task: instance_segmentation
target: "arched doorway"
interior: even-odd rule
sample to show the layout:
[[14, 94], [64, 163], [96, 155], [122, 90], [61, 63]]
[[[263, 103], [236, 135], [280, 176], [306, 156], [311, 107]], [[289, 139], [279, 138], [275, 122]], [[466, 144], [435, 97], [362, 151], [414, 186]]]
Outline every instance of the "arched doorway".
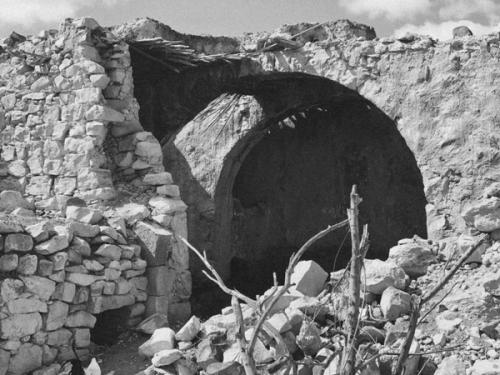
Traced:
[[[371, 256], [383, 257], [399, 238], [416, 234], [425, 235], [425, 201], [422, 179], [414, 158], [392, 120], [359, 94], [333, 81], [300, 73], [273, 73], [265, 75], [250, 76], [237, 80], [178, 132], [164, 148], [165, 165], [180, 186], [183, 200], [189, 205], [188, 220], [190, 240], [199, 248], [206, 251], [222, 275], [233, 280], [238, 286], [250, 293], [258, 292], [268, 285], [273, 267], [277, 270], [285, 264], [289, 254], [317, 231], [344, 218], [348, 193], [352, 184], [357, 183], [365, 202], [361, 205], [362, 221], [369, 223], [372, 241]], [[310, 254], [331, 271], [336, 253], [342, 248], [343, 233], [337, 233], [324, 240]], [[245, 285], [234, 274], [247, 281]], [[197, 274], [195, 264], [193, 274]]]

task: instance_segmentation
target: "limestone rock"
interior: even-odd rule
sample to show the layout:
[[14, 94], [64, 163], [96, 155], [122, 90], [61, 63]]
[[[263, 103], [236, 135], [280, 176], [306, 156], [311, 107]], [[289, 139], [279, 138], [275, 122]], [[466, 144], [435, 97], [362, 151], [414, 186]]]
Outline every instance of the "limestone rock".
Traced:
[[13, 251], [26, 252], [30, 251], [33, 247], [33, 240], [31, 236], [25, 234], [17, 233], [13, 233], [15, 234], [10, 234], [6, 237], [4, 245], [5, 251], [8, 252]]
[[28, 343], [24, 343], [26, 344], [22, 344], [18, 351], [15, 355], [11, 357], [8, 370], [8, 373], [14, 375], [23, 375], [29, 373], [34, 370], [42, 366], [42, 347]]
[[0, 192], [0, 212], [6, 212], [8, 213], [19, 207], [21, 207], [30, 210], [34, 210], [34, 205], [25, 199], [20, 192], [11, 190], [4, 190]]
[[162, 172], [160, 173], [150, 174], [146, 174], [143, 179], [144, 184], [149, 185], [169, 185], [173, 183], [173, 180], [171, 174], [167, 172]]
[[194, 339], [197, 335], [201, 329], [201, 323], [199, 319], [195, 316], [192, 316], [181, 329], [177, 332], [175, 336], [176, 340], [181, 341], [190, 341]]
[[48, 312], [45, 325], [45, 329], [48, 331], [57, 330], [65, 325], [67, 316], [68, 316], [69, 308], [68, 304], [58, 301], [51, 303], [48, 308]]
[[148, 203], [153, 209], [153, 213], [156, 215], [161, 214], [174, 214], [178, 212], [183, 212], [187, 209], [187, 205], [183, 201], [179, 199], [175, 199], [157, 196], [150, 199]]
[[97, 224], [102, 218], [102, 214], [95, 210], [85, 207], [72, 206], [68, 206], [65, 213], [67, 218], [84, 223], [89, 224]]
[[28, 291], [39, 297], [43, 300], [49, 300], [55, 290], [55, 282], [47, 278], [33, 275], [34, 276], [20, 276], [20, 279], [23, 281], [27, 291]]
[[68, 235], [55, 235], [47, 241], [35, 245], [35, 251], [42, 255], [49, 255], [65, 249], [69, 246], [69, 239]]
[[500, 198], [496, 197], [489, 197], [473, 204], [462, 212], [462, 216], [466, 223], [474, 227], [481, 232], [491, 232], [500, 228]]
[[415, 278], [426, 274], [428, 265], [436, 261], [435, 257], [430, 247], [426, 247], [419, 243], [414, 241], [392, 247], [389, 252], [388, 262], [392, 262], [402, 268], [410, 277]]
[[163, 350], [170, 350], [175, 348], [175, 332], [171, 329], [166, 327], [164, 328], [160, 328], [155, 330], [149, 340], [148, 340], [139, 347], [139, 354], [146, 357], [153, 357], [157, 353]]
[[137, 326], [136, 330], [150, 335], [153, 334], [155, 330], [164, 327], [168, 326], [168, 318], [165, 314], [155, 313], [144, 320]]
[[129, 224], [133, 224], [148, 217], [150, 213], [149, 209], [145, 206], [140, 204], [132, 203], [128, 203], [116, 209], [117, 215], [124, 219]]
[[40, 313], [36, 312], [35, 313], [23, 314], [16, 314], [0, 320], [0, 328], [1, 338], [3, 339], [22, 338], [20, 337], [31, 335], [39, 331], [42, 327], [42, 319]]
[[462, 318], [459, 317], [458, 313], [450, 311], [445, 311], [439, 314], [438, 314], [435, 320], [437, 327], [440, 331], [446, 332], [446, 333], [454, 331], [462, 322]]
[[295, 267], [291, 276], [291, 283], [294, 284], [296, 290], [307, 296], [315, 297], [321, 292], [328, 277], [328, 273], [322, 269], [323, 268], [313, 261], [300, 261]]
[[500, 360], [477, 360], [471, 368], [470, 375], [496, 375], [500, 373]]
[[381, 297], [380, 306], [385, 318], [391, 321], [409, 312], [411, 307], [410, 303], [411, 299], [410, 295], [407, 293], [391, 286], [384, 290]]
[[158, 367], [170, 365], [179, 359], [182, 358], [182, 353], [180, 350], [176, 349], [166, 349], [158, 352], [153, 355], [152, 362], [153, 366]]
[[393, 286], [398, 289], [404, 289], [406, 285], [406, 279], [405, 281], [406, 274], [402, 268], [392, 263], [386, 262], [376, 259], [365, 259], [365, 277], [366, 281], [365, 288], [367, 292], [373, 293], [379, 295], [388, 287]]
[[122, 251], [120, 247], [115, 245], [109, 244], [102, 244], [95, 253], [97, 255], [115, 260], [120, 260]]
[[93, 315], [85, 311], [77, 311], [77, 312], [70, 314], [66, 320], [64, 325], [71, 328], [84, 327], [93, 328], [97, 320]]

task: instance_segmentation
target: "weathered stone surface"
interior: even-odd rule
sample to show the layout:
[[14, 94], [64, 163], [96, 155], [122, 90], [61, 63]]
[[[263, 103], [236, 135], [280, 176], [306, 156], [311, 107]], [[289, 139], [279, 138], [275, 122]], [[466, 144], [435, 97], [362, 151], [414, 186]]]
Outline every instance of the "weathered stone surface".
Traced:
[[313, 261], [300, 261], [294, 269], [291, 278], [291, 282], [294, 286], [295, 289], [305, 295], [313, 297], [317, 296], [323, 288], [328, 275], [328, 273], [322, 269], [323, 268]]
[[68, 236], [63, 234], [63, 235], [59, 234], [54, 236], [47, 241], [35, 245], [35, 251], [42, 255], [49, 255], [65, 249], [69, 246], [69, 240], [70, 240]]
[[19, 274], [26, 275], [31, 275], [35, 274], [37, 269], [38, 263], [38, 259], [36, 255], [31, 254], [27, 254], [19, 258], [19, 262], [18, 264], [17, 271]]
[[409, 294], [405, 292], [395, 288], [391, 286], [384, 290], [380, 302], [380, 306], [385, 318], [391, 321], [394, 320], [402, 315], [407, 314], [410, 310], [410, 302], [411, 298]]
[[201, 323], [199, 319], [195, 316], [192, 316], [186, 323], [175, 335], [176, 340], [181, 341], [190, 341], [194, 339], [197, 335], [201, 329]]
[[72, 206], [68, 206], [65, 213], [67, 218], [87, 224], [95, 224], [99, 222], [102, 218], [102, 214], [96, 210], [85, 207]]
[[141, 221], [136, 224], [134, 230], [137, 236], [141, 241], [143, 246], [145, 258], [149, 266], [157, 266], [166, 265], [167, 257], [172, 248], [173, 237], [173, 233], [157, 225], [148, 223]]
[[48, 314], [46, 319], [45, 328], [48, 331], [56, 330], [64, 326], [68, 316], [69, 308], [68, 304], [58, 301], [56, 301], [49, 305], [48, 310], [49, 308]]
[[405, 279], [406, 275], [402, 268], [392, 263], [386, 262], [376, 259], [365, 259], [365, 287], [366, 291], [374, 294], [381, 295], [384, 290], [390, 286], [393, 286], [399, 289], [404, 289], [406, 285]]
[[118, 215], [125, 220], [128, 224], [133, 224], [148, 217], [150, 213], [149, 209], [145, 206], [140, 204], [132, 203], [128, 203], [116, 209]]
[[170, 328], [166, 327], [164, 328], [160, 328], [155, 330], [152, 335], [150, 339], [149, 339], [139, 347], [139, 354], [146, 357], [153, 357], [157, 353], [163, 350], [170, 350], [175, 348], [175, 332]]
[[21, 298], [14, 300], [10, 301], [6, 304], [8, 309], [11, 314], [22, 314], [38, 312], [43, 313], [48, 312], [47, 303], [42, 301], [37, 298]]
[[96, 281], [105, 279], [105, 277], [103, 276], [92, 275], [83, 273], [67, 273], [66, 277], [66, 281], [82, 286], [89, 286]]
[[120, 260], [122, 251], [120, 247], [115, 245], [109, 244], [102, 244], [95, 253], [97, 255], [112, 259], [113, 260]]
[[38, 276], [20, 276], [20, 278], [24, 283], [26, 290], [38, 296], [43, 300], [49, 300], [55, 290], [55, 282], [47, 278]]
[[471, 368], [470, 374], [473, 375], [495, 375], [500, 373], [500, 360], [477, 360]]
[[463, 211], [462, 216], [466, 223], [474, 227], [481, 232], [491, 232], [500, 228], [500, 198], [496, 197], [491, 197], [475, 203]]
[[69, 315], [64, 325], [67, 327], [73, 328], [84, 327], [93, 328], [97, 320], [93, 315], [85, 311], [79, 311]]
[[24, 336], [32, 335], [38, 331], [42, 328], [42, 319], [40, 314], [36, 312], [37, 313], [21, 314], [13, 315], [8, 317], [4, 319], [0, 319], [0, 328], [1, 338], [4, 339], [20, 338]]
[[25, 252], [30, 251], [33, 247], [33, 240], [31, 236], [24, 234], [16, 233], [7, 235], [5, 240], [4, 247], [6, 252], [14, 251]]
[[101, 296], [91, 296], [88, 305], [88, 311], [94, 314], [98, 314], [104, 311], [117, 309], [125, 306], [129, 306], [135, 304], [135, 297], [131, 294], [127, 294], [123, 295]]
[[187, 209], [187, 205], [183, 201], [179, 199], [174, 199], [158, 196], [150, 199], [148, 203], [153, 209], [153, 214], [174, 214], [178, 212], [183, 212]]
[[0, 212], [10, 212], [19, 207], [21, 207], [30, 210], [34, 210], [34, 205], [26, 200], [24, 198], [20, 192], [11, 190], [4, 190], [0, 192]]
[[158, 352], [153, 355], [152, 362], [153, 366], [158, 367], [170, 365], [179, 359], [183, 357], [181, 356], [183, 355], [181, 351], [177, 349], [166, 349]]
[[141, 332], [150, 335], [157, 329], [165, 327], [168, 325], [168, 318], [166, 314], [155, 313], [148, 317], [139, 324], [136, 329]]
[[430, 247], [425, 247], [420, 243], [413, 241], [395, 246], [390, 249], [387, 261], [394, 263], [403, 269], [410, 277], [415, 278], [426, 274], [428, 265], [436, 261], [436, 259]]
[[14, 375], [23, 375], [32, 371], [42, 366], [42, 348], [39, 346], [27, 343], [22, 344], [18, 351], [15, 355], [11, 357], [8, 370], [8, 373]]
[[0, 256], [0, 271], [4, 272], [8, 272], [12, 271], [16, 269], [18, 265], [18, 255], [16, 254], [7, 254]]
[[162, 172], [160, 173], [150, 174], [146, 174], [143, 179], [144, 184], [151, 185], [169, 185], [173, 183], [173, 180], [171, 174], [167, 172]]
[[72, 332], [67, 329], [62, 328], [64, 329], [59, 329], [48, 333], [47, 342], [48, 345], [53, 346], [66, 346], [70, 344], [70, 341], [72, 337]]

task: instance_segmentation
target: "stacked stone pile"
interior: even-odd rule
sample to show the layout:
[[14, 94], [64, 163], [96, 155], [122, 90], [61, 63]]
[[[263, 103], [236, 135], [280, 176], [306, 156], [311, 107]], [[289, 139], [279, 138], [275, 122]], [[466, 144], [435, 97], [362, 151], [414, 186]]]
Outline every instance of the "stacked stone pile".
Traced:
[[76, 353], [81, 360], [89, 356], [90, 331], [96, 322], [96, 314], [128, 306], [128, 321], [122, 323], [133, 326], [142, 320], [146, 308], [147, 292], [146, 261], [140, 257], [141, 247], [131, 242], [125, 221], [121, 219], [105, 219], [99, 211], [86, 207], [83, 201], [73, 198], [65, 209], [66, 219], [44, 220], [27, 209], [17, 209], [11, 214], [1, 214], [0, 223], [0, 374], [26, 374], [34, 370], [36, 374], [57, 374], [61, 363], [75, 358]]

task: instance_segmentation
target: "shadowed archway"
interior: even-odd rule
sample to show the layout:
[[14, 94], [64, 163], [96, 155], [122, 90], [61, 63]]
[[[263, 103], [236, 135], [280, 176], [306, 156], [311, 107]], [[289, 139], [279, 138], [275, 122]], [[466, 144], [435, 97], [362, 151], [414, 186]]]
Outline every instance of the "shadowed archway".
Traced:
[[[165, 165], [179, 185], [183, 199], [188, 205], [189, 239], [200, 249], [205, 250], [223, 276], [231, 279], [240, 288], [250, 293], [261, 292], [271, 278], [272, 272], [283, 267], [290, 253], [295, 250], [310, 236], [319, 230], [344, 218], [351, 184], [357, 184], [364, 201], [361, 206], [361, 220], [369, 224], [372, 242], [369, 257], [384, 257], [399, 238], [416, 234], [425, 236], [425, 200], [421, 175], [414, 158], [392, 120], [370, 102], [355, 92], [331, 80], [299, 73], [272, 73], [239, 79], [224, 89], [225, 93], [214, 100], [191, 121], [182, 128], [164, 147]], [[345, 233], [336, 233], [323, 240], [309, 255], [331, 270], [336, 253], [341, 250]], [[195, 263], [193, 275], [197, 275]]]

